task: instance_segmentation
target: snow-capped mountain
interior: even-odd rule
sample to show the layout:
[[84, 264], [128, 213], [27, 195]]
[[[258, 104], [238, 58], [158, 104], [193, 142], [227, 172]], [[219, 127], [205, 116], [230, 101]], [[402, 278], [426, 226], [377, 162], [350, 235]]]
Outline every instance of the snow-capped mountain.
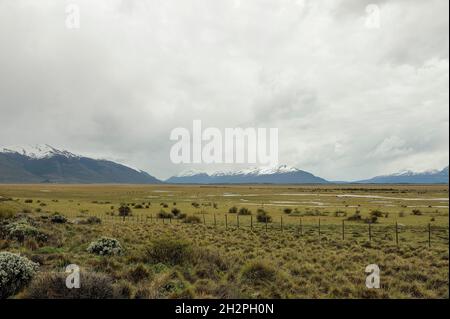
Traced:
[[17, 145], [0, 148], [0, 153], [8, 153], [19, 154], [30, 158], [37, 159], [49, 158], [57, 155], [69, 158], [74, 157], [81, 157], [70, 152], [63, 150], [59, 150], [47, 144], [37, 145]]
[[328, 183], [326, 180], [304, 171], [285, 165], [274, 167], [258, 167], [239, 170], [231, 170], [219, 171], [209, 174], [204, 172], [192, 171], [184, 172], [178, 175], [172, 177], [165, 181], [168, 183], [183, 184], [247, 184], [256, 183], [279, 184], [319, 184]]
[[147, 173], [112, 161], [88, 158], [80, 155], [77, 155], [65, 150], [60, 150], [46, 144], [45, 145], [0, 147], [0, 183], [113, 183], [132, 183], [143, 184], [160, 183], [160, 181]]
[[422, 172], [416, 172], [409, 170], [403, 171], [396, 173], [388, 175], [377, 176], [367, 180], [358, 181], [358, 183], [375, 183], [386, 184], [390, 183], [407, 184], [448, 184], [449, 178], [449, 168], [448, 166], [441, 170], [430, 170]]

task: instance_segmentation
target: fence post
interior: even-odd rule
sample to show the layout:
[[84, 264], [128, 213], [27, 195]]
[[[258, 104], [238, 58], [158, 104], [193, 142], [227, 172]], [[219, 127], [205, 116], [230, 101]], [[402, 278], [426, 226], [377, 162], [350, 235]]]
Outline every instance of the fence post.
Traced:
[[264, 220], [265, 220], [265, 230], [267, 233], [267, 231], [268, 217], [266, 216]]
[[239, 214], [236, 215], [237, 223], [237, 228], [239, 228]]
[[250, 224], [252, 230], [253, 228], [253, 217], [251, 214], [250, 218], [251, 226]]
[[396, 220], [395, 227], [395, 231], [396, 243], [397, 247], [399, 245], [398, 238], [398, 223]]
[[283, 216], [281, 216], [280, 224], [281, 226], [281, 230], [283, 233]]
[[371, 229], [371, 223], [369, 220], [369, 241], [370, 243], [372, 238]]
[[321, 238], [321, 222], [319, 217], [318, 223], [318, 227], [319, 241]]
[[228, 223], [227, 218], [227, 214], [225, 214], [225, 219], [226, 231], [228, 228]]
[[430, 249], [431, 247], [431, 223], [429, 223], [428, 226], [428, 245]]
[[342, 220], [342, 240], [345, 240], [345, 220]]

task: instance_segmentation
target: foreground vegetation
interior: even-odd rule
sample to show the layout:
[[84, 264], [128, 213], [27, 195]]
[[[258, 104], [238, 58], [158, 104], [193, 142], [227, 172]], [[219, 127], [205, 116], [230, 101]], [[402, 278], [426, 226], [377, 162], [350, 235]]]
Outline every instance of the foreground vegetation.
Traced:
[[[30, 185], [0, 185], [0, 266], [9, 265], [0, 276], [0, 297], [29, 298], [448, 298], [448, 186], [305, 186], [301, 187], [283, 186], [94, 186]], [[81, 267], [81, 289], [66, 289], [64, 269], [72, 263]], [[365, 267], [375, 263], [381, 268], [381, 289], [367, 289]], [[12, 268], [20, 270], [20, 277], [10, 275]]]

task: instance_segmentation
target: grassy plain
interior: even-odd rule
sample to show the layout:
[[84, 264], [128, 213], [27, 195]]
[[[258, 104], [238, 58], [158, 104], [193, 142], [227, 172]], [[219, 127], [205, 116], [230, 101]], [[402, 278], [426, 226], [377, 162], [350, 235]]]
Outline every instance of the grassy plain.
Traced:
[[[56, 291], [53, 276], [63, 271], [68, 264], [78, 264], [84, 272], [105, 275], [111, 284], [111, 297], [118, 298], [386, 298], [448, 298], [448, 250], [448, 185], [442, 185], [301, 185], [277, 186], [267, 185], [215, 186], [135, 185], [0, 185], [0, 221], [5, 225], [14, 220], [25, 219], [49, 235], [44, 243], [30, 238], [20, 241], [5, 237], [0, 239], [0, 251], [19, 252], [40, 264], [40, 276], [15, 297], [49, 297], [49, 291], [55, 291], [53, 297], [70, 297]], [[89, 243], [103, 236], [117, 238], [124, 248], [124, 253], [117, 256], [97, 256], [86, 252]], [[365, 267], [376, 263], [381, 269], [381, 289], [367, 289]], [[176, 218], [167, 219], [157, 218], [160, 210], [169, 213], [175, 208], [188, 216], [198, 216], [197, 223], [188, 223]], [[256, 222], [256, 209], [265, 210], [273, 220], [269, 223]], [[124, 219], [117, 214], [122, 203], [131, 207], [132, 214]], [[229, 214], [229, 207], [248, 208], [252, 215]], [[56, 213], [66, 216], [69, 222], [60, 224], [51, 222], [51, 216]], [[92, 216], [101, 218], [100, 224], [78, 223]], [[360, 218], [352, 218], [358, 210]], [[5, 212], [14, 212], [14, 218]]]

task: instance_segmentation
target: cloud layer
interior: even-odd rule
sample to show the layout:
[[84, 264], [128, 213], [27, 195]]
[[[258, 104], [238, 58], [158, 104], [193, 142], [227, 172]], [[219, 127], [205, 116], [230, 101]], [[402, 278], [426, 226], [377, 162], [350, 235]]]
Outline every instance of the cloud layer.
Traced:
[[[170, 131], [176, 127], [191, 127], [193, 119], [201, 119], [206, 127], [278, 127], [280, 136], [280, 162], [295, 166], [332, 180], [358, 179], [405, 169], [421, 170], [446, 166], [449, 161], [449, 76], [448, 0], [411, 1], [311, 0], [217, 0], [149, 0], [59, 1], [5, 0], [0, 2], [0, 145], [46, 143], [91, 156], [114, 159], [146, 170], [162, 179], [189, 167], [170, 164]], [[80, 9], [80, 29], [67, 29], [65, 25], [67, 3], [77, 4]], [[373, 2], [379, 7], [379, 28], [368, 28], [366, 6]], [[199, 166], [193, 168], [211, 170], [220, 167]]]

